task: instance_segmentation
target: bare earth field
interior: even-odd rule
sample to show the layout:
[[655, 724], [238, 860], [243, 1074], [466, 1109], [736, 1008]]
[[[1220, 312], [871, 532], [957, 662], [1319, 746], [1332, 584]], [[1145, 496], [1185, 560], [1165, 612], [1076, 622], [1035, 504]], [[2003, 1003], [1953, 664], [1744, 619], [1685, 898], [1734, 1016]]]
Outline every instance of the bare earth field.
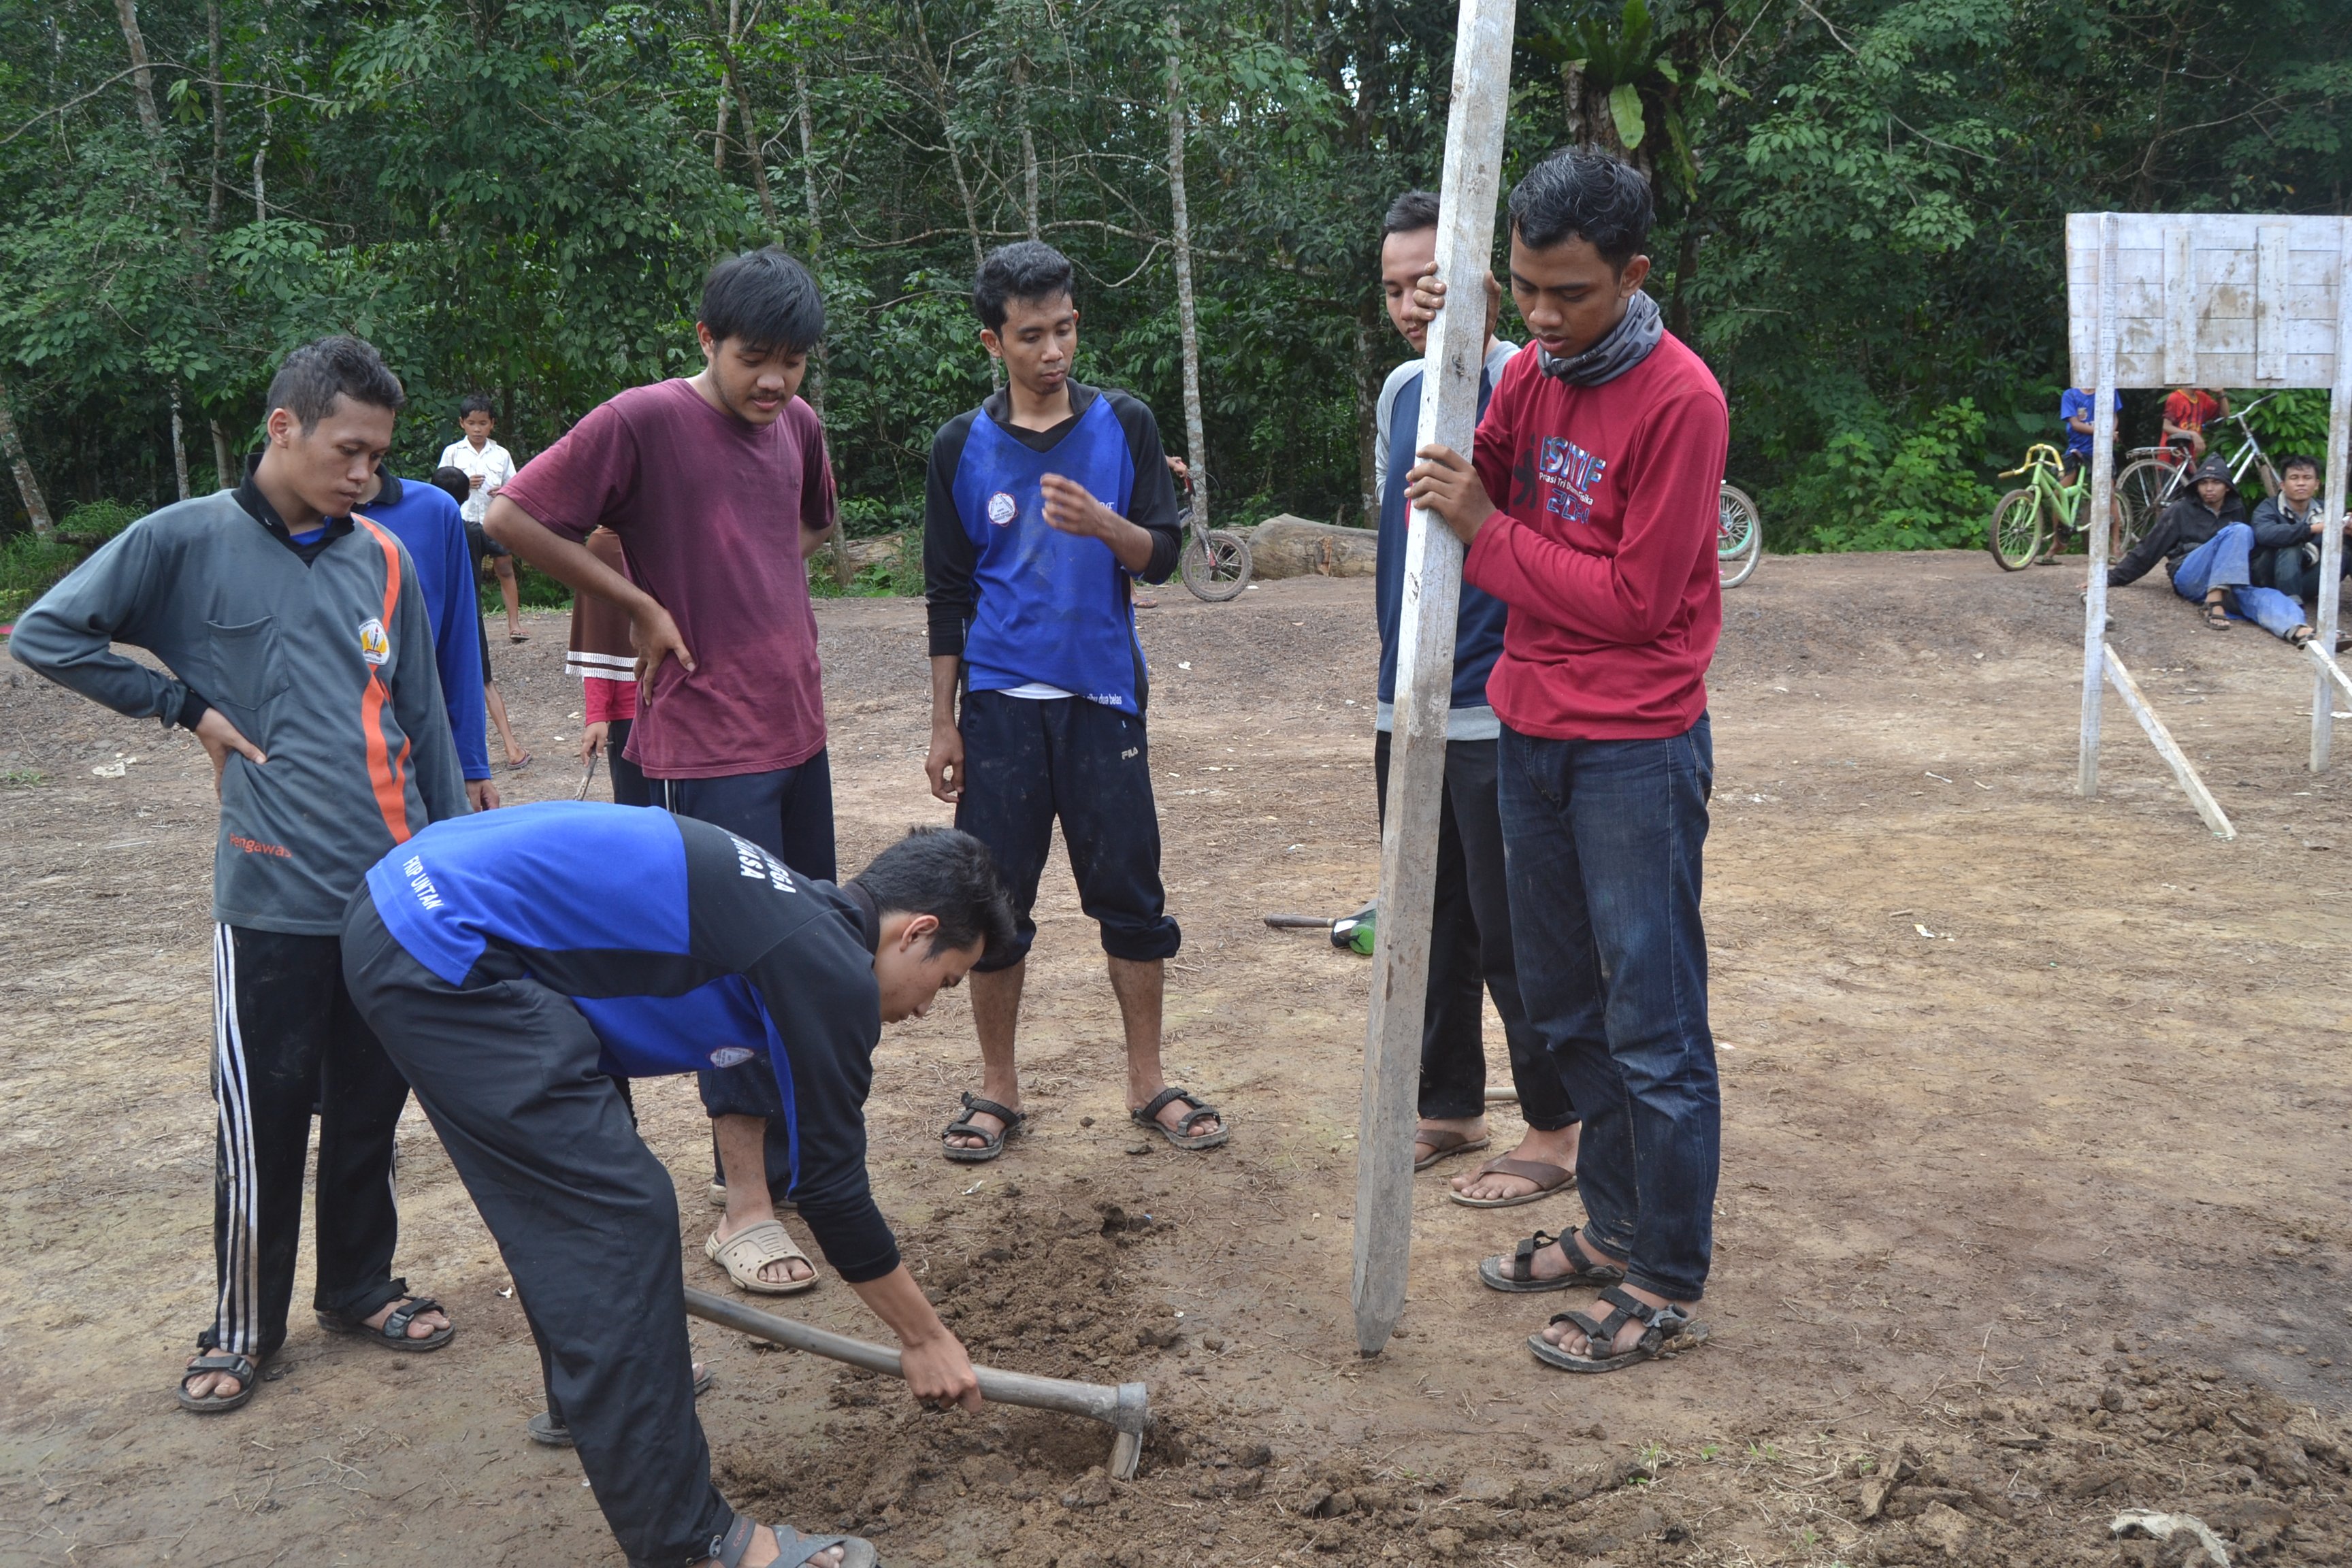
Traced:
[[[1370, 582], [1276, 582], [1218, 607], [1168, 589], [1143, 616], [1171, 900], [1187, 938], [1170, 984], [1171, 1070], [1232, 1116], [1232, 1145], [1194, 1156], [1133, 1137], [1123, 1112], [1115, 1007], [1064, 870], [1049, 869], [1024, 1042], [1033, 1134], [996, 1165], [948, 1166], [935, 1137], [977, 1067], [961, 998], [885, 1039], [871, 1110], [877, 1187], [912, 1261], [981, 1360], [1031, 1372], [1150, 1383], [1160, 1422], [1132, 1486], [1102, 1478], [1103, 1429], [1028, 1412], [925, 1415], [894, 1385], [696, 1326], [720, 1381], [701, 1408], [730, 1496], [768, 1518], [873, 1535], [892, 1565], [1389, 1564], [2181, 1563], [2192, 1542], [2113, 1542], [2107, 1522], [2130, 1505], [2198, 1514], [2244, 1563], [2352, 1562], [2347, 1047], [2342, 1006], [2352, 791], [2304, 771], [2309, 666], [2251, 626], [2213, 634], [2154, 580], [2116, 595], [2116, 643], [2240, 826], [2235, 844], [2208, 836], [2129, 719], [2110, 701], [2105, 798], [2074, 796], [2079, 564], [2004, 577], [1979, 554], [1775, 559], [1732, 595], [1712, 689], [1718, 770], [1707, 907], [1727, 1125], [1709, 1344], [1672, 1361], [1586, 1380], [1547, 1371], [1523, 1347], [1559, 1298], [1502, 1298], [1476, 1285], [1477, 1258], [1581, 1217], [1572, 1196], [1493, 1215], [1444, 1202], [1445, 1165], [1423, 1177], [1404, 1329], [1377, 1362], [1355, 1356], [1347, 1293], [1366, 962], [1260, 923], [1267, 910], [1350, 910], [1373, 890]], [[216, 1420], [179, 1414], [170, 1387], [209, 1306], [209, 775], [194, 741], [116, 719], [9, 665], [0, 707], [0, 1562], [34, 1565], [617, 1563], [573, 1458], [527, 1442], [538, 1367], [499, 1258], [420, 1113], [403, 1123], [404, 1273], [461, 1324], [446, 1352], [406, 1358], [321, 1334], [304, 1311], [254, 1405]], [[821, 607], [845, 867], [943, 809], [924, 791], [925, 672], [918, 603], [851, 601]], [[537, 616], [530, 645], [496, 649], [502, 689], [538, 762], [500, 782], [513, 799], [572, 795], [580, 694], [560, 673], [563, 617]], [[690, 1081], [643, 1087], [646, 1133], [679, 1177], [685, 1274], [707, 1289], [706, 1135]], [[878, 1331], [833, 1280], [789, 1309], [847, 1332]]]

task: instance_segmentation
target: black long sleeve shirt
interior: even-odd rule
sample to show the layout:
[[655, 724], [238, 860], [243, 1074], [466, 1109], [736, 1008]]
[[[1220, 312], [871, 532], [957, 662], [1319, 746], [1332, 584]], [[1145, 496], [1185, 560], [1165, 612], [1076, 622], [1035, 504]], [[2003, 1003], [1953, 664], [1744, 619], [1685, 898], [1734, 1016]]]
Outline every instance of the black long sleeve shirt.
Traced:
[[2107, 579], [2109, 587], [2124, 586], [2144, 576], [2160, 558], [2170, 575], [2189, 551], [2211, 541], [2226, 524], [2247, 521], [2242, 503], [2234, 492], [2226, 496], [2219, 513], [2208, 508], [2200, 498], [2191, 495], [2172, 502], [2122, 560], [2110, 568]]

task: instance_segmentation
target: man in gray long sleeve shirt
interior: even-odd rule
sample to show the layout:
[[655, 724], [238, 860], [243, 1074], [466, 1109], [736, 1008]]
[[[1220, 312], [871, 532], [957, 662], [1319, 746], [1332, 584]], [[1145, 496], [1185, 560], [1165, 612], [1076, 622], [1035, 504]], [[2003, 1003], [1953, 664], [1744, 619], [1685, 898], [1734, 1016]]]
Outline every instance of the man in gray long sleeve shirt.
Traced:
[[[429, 823], [469, 809], [436, 674], [433, 631], [414, 564], [392, 534], [352, 511], [388, 445], [404, 394], [372, 347], [353, 338], [327, 338], [289, 354], [268, 391], [268, 442], [238, 489], [181, 502], [140, 520], [68, 577], [20, 618], [9, 647], [18, 661], [119, 712], [190, 728], [214, 761], [222, 807], [215, 858], [215, 1092], [219, 1110], [215, 1194], [218, 1300], [178, 1394], [184, 1408], [211, 1415], [249, 1400], [261, 1366], [284, 1341], [297, 1253], [306, 1148], [313, 1098], [321, 1105], [316, 1308], [321, 1326], [403, 1350], [434, 1350], [454, 1333], [438, 1308], [389, 1275], [398, 1222], [390, 1183], [393, 1133], [408, 1089], [353, 1007], [341, 978], [340, 941], [344, 908], [372, 864]], [[117, 641], [155, 653], [169, 677], [112, 651]]]

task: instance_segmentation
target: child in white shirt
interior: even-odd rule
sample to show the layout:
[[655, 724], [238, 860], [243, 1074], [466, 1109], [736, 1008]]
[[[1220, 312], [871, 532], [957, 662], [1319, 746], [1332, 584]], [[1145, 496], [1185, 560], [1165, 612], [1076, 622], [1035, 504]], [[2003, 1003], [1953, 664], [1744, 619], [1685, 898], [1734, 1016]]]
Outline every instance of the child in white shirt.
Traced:
[[[437, 467], [457, 468], [467, 475], [471, 489], [461, 509], [470, 537], [483, 539], [479, 529], [490, 501], [514, 476], [517, 468], [508, 450], [490, 437], [496, 425], [489, 396], [478, 393], [467, 396], [460, 405], [460, 424], [466, 438], [450, 444], [442, 451]], [[506, 612], [510, 642], [520, 643], [529, 636], [520, 624], [519, 587], [512, 561], [504, 550], [492, 543], [489, 548]]]

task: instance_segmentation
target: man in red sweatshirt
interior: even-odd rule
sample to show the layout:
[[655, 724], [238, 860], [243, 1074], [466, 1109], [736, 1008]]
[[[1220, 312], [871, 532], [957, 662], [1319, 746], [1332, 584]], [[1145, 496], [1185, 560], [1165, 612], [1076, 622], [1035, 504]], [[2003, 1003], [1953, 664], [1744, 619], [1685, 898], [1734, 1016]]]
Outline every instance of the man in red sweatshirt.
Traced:
[[[1473, 460], [1432, 445], [1408, 477], [1411, 501], [1438, 515], [1466, 545], [1465, 580], [1508, 605], [1504, 647], [1486, 690], [1500, 722], [1499, 804], [1519, 979], [1530, 1022], [1557, 1058], [1574, 1103], [1587, 1113], [1577, 1168], [1588, 1224], [1482, 1265], [1482, 1279], [1497, 1289], [1605, 1286], [1586, 1310], [1560, 1314], [1528, 1343], [1539, 1359], [1572, 1372], [1607, 1372], [1647, 1359], [1689, 1332], [1708, 1270], [1720, 1147], [1718, 1080], [1707, 1016], [1700, 885], [1713, 764], [1704, 679], [1722, 624], [1714, 540], [1728, 436], [1722, 389], [1695, 353], [1664, 331], [1644, 283], [1653, 197], [1640, 174], [1602, 153], [1567, 150], [1532, 168], [1509, 197], [1511, 291], [1535, 345], [1507, 368], [1478, 427]], [[1424, 311], [1442, 305], [1443, 287], [1429, 279], [1417, 291]]]

